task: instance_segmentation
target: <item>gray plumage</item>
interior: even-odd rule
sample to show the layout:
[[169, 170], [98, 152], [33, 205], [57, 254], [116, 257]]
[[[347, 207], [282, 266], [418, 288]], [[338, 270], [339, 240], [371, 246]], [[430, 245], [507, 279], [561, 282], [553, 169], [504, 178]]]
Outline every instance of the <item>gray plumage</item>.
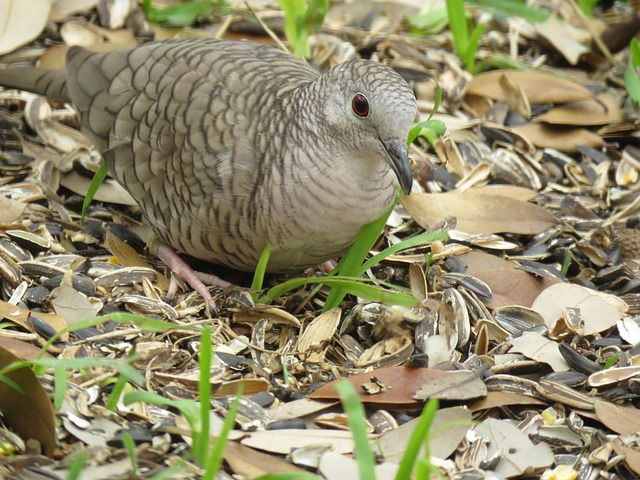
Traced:
[[[21, 74], [12, 70], [0, 71], [0, 83], [37, 91], [59, 100], [70, 100], [79, 111], [82, 129], [100, 151], [117, 181], [132, 194], [160, 241], [194, 257], [244, 270], [253, 270], [266, 243], [273, 247], [270, 271], [296, 271], [339, 255], [352, 243], [361, 227], [379, 217], [392, 203], [399, 181], [407, 192], [411, 182], [404, 141], [416, 113], [415, 96], [397, 73], [375, 62], [360, 60], [343, 63], [322, 75], [294, 57], [273, 48], [252, 43], [217, 40], [182, 40], [153, 43], [107, 53], [94, 53], [75, 46], [68, 51], [66, 70]], [[366, 96], [370, 111], [361, 118], [353, 110], [364, 105], [352, 103], [357, 93]]]

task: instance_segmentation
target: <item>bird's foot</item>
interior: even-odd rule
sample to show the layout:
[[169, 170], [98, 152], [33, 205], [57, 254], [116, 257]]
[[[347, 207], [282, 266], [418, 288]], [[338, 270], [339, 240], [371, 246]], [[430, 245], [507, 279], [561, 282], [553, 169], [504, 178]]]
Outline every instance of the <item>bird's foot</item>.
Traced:
[[[194, 271], [172, 248], [163, 244], [158, 246], [155, 254], [168, 268], [192, 288], [205, 300], [210, 312], [217, 312], [216, 304], [209, 291], [207, 285], [211, 285], [225, 288], [233, 285], [225, 281], [214, 275]], [[177, 290], [177, 284], [172, 280], [167, 293], [167, 300], [170, 300], [175, 294]]]
[[332, 260], [328, 260], [322, 263], [321, 265], [325, 273], [330, 273], [334, 270], [337, 265], [337, 260], [333, 259]]

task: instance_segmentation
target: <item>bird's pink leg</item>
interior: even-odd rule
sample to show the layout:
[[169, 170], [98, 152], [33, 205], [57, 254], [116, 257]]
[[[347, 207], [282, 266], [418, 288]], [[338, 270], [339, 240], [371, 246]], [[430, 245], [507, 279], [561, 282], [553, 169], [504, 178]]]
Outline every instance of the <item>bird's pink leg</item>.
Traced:
[[[214, 275], [194, 271], [172, 248], [164, 244], [162, 244], [157, 247], [155, 254], [168, 268], [182, 279], [186, 283], [194, 289], [205, 301], [212, 312], [216, 312], [216, 305], [205, 283], [211, 285], [222, 287], [228, 287], [233, 284], [225, 281]], [[170, 299], [169, 294], [175, 294], [175, 288], [169, 288], [168, 299]]]

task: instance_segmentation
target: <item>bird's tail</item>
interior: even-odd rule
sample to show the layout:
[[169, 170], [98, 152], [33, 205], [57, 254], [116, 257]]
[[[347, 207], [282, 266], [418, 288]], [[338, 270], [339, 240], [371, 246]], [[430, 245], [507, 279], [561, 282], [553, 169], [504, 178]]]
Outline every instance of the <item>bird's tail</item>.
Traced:
[[61, 69], [50, 70], [34, 68], [10, 68], [8, 69], [0, 69], [0, 86], [28, 91], [46, 96], [51, 100], [63, 103], [70, 101], [67, 89], [65, 70]]

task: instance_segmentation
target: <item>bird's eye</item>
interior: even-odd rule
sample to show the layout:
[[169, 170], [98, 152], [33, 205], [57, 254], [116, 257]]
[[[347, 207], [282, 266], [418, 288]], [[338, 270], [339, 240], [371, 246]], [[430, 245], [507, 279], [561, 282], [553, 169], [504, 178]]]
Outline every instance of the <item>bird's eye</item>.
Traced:
[[354, 94], [352, 101], [352, 109], [354, 113], [358, 116], [363, 118], [368, 116], [370, 111], [369, 101], [365, 95], [361, 93]]

